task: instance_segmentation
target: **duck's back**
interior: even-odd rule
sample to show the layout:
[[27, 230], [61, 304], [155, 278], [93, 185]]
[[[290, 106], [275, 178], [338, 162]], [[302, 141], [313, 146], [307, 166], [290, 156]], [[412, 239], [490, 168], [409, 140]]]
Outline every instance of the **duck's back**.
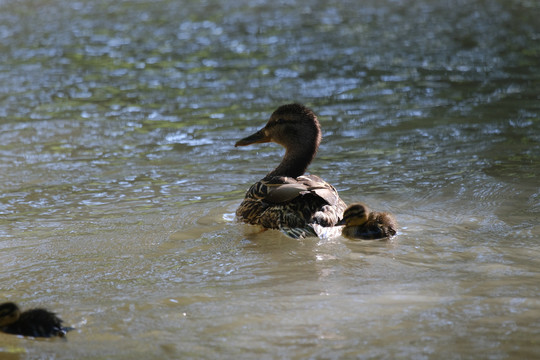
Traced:
[[274, 177], [257, 182], [247, 191], [246, 196], [236, 213], [239, 220], [253, 225], [259, 225], [265, 228], [278, 229], [282, 230], [288, 235], [292, 237], [317, 236], [311, 224], [317, 224], [324, 227], [334, 226], [342, 217], [346, 205], [339, 197], [334, 187], [315, 175], [304, 175], [297, 178], [285, 177]]

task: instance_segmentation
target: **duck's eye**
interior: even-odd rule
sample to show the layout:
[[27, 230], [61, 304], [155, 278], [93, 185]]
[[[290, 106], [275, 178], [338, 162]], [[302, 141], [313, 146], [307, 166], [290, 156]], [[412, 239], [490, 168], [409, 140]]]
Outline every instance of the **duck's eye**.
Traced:
[[282, 118], [278, 118], [276, 123], [278, 124], [282, 124], [286, 121]]

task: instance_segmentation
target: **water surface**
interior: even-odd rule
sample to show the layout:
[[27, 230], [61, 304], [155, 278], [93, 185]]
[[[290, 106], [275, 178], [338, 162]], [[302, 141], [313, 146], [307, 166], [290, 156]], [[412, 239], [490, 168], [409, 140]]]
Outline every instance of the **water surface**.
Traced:
[[[314, 0], [267, 3], [263, 1], [25, 1], [0, 1], [0, 268], [1, 301], [16, 301], [23, 307], [49, 307], [75, 328], [66, 341], [26, 339], [0, 334], [0, 355], [9, 358], [97, 359], [168, 358], [395, 358], [493, 359], [532, 358], [540, 354], [540, 224], [540, 24], [540, 7], [536, 1], [346, 1], [335, 3]], [[346, 202], [364, 201], [374, 209], [393, 212], [402, 228], [392, 241], [291, 240], [274, 231], [264, 232], [233, 222], [234, 212], [248, 187], [276, 165], [283, 152], [277, 145], [263, 144], [235, 150], [234, 142], [262, 126], [276, 107], [293, 100], [307, 104], [319, 115], [325, 138], [310, 171], [333, 184]]]

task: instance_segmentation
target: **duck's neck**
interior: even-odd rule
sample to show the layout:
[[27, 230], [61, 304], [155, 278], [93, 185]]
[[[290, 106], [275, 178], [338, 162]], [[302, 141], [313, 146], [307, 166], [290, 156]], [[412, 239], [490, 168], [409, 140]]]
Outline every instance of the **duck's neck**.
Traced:
[[283, 176], [295, 178], [304, 174], [307, 168], [313, 159], [317, 151], [318, 146], [318, 142], [317, 142], [309, 146], [305, 146], [301, 148], [295, 147], [292, 149], [287, 147], [285, 154], [280, 163], [276, 168], [265, 176], [264, 180], [267, 180], [273, 177]]

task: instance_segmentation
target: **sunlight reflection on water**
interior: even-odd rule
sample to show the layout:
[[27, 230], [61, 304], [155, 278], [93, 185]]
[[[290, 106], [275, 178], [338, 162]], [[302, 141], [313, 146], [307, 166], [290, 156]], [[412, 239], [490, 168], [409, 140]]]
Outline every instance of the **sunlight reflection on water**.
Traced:
[[[369, 358], [474, 357], [481, 353], [490, 358], [533, 357], [538, 353], [538, 269], [540, 145], [538, 94], [538, 7], [534, 2], [474, 1], [428, 2], [379, 1], [328, 3], [313, 1], [275, 5], [263, 2], [70, 2], [51, 0], [41, 5], [26, 1], [0, 2], [0, 37], [2, 41], [0, 84], [0, 245], [2, 296], [26, 307], [48, 306], [77, 330], [69, 334], [59, 353], [57, 341], [33, 341], [1, 334], [0, 355], [22, 348], [23, 356], [57, 358], [239, 358]], [[278, 145], [260, 144], [247, 149], [234, 149], [235, 141], [263, 125], [277, 105], [292, 101], [305, 102], [319, 115], [324, 137], [318, 155], [309, 170], [335, 185], [345, 202], [366, 201], [373, 209], [394, 212], [401, 228], [392, 241], [347, 241], [342, 238], [293, 241], [274, 231], [262, 231], [234, 222], [234, 213], [247, 188], [277, 164], [283, 152]]]

